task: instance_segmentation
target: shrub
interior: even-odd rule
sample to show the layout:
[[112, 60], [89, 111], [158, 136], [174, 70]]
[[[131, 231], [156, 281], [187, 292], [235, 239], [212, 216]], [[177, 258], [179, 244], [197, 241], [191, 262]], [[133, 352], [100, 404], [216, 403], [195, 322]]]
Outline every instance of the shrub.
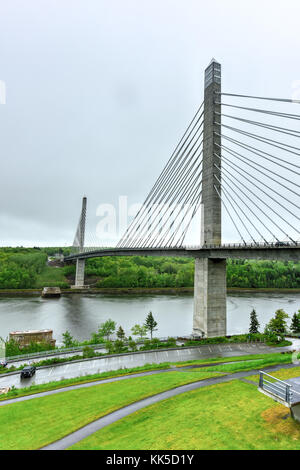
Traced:
[[95, 352], [94, 349], [89, 346], [85, 346], [82, 351], [83, 353], [83, 357], [86, 358], [91, 358], [95, 356]]

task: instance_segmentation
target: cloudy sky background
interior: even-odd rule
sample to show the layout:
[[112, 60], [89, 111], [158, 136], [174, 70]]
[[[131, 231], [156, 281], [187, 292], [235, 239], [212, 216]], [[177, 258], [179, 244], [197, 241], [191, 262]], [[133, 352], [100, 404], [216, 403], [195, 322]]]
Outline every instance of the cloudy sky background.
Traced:
[[[279, 2], [264, 0], [240, 1], [236, 0], [116, 0], [2, 0], [0, 14], [0, 79], [6, 83], [6, 104], [0, 105], [0, 245], [66, 246], [72, 243], [79, 215], [82, 195], [87, 195], [91, 230], [96, 229], [98, 204], [108, 203], [117, 206], [119, 195], [127, 196], [129, 205], [143, 201], [203, 98], [203, 72], [213, 56], [223, 65], [223, 90], [229, 92], [290, 98], [300, 74], [299, 52], [300, 48], [299, 21], [300, 5], [298, 0]], [[227, 238], [237, 239], [233, 228], [228, 230]]]

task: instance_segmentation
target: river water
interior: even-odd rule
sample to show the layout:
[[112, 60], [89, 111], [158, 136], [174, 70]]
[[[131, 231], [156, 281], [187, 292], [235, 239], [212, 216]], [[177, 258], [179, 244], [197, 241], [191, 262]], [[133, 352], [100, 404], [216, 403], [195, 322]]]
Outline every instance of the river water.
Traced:
[[[99, 324], [110, 318], [123, 327], [127, 335], [129, 336], [131, 327], [137, 323], [142, 324], [150, 310], [158, 323], [158, 331], [154, 334], [158, 337], [188, 335], [192, 332], [193, 300], [193, 295], [123, 295], [117, 296], [98, 294], [69, 294], [57, 299], [45, 299], [36, 296], [28, 297], [0, 297], [0, 337], [6, 338], [10, 331], [36, 329], [53, 329], [55, 337], [60, 344], [62, 333], [67, 330], [77, 339], [82, 340], [89, 338], [92, 331], [96, 331]], [[300, 308], [300, 293], [231, 293], [227, 298], [227, 334], [237, 334], [247, 332], [249, 325], [249, 318], [251, 310], [255, 307], [262, 329], [274, 314], [275, 310], [283, 308], [290, 316]]]

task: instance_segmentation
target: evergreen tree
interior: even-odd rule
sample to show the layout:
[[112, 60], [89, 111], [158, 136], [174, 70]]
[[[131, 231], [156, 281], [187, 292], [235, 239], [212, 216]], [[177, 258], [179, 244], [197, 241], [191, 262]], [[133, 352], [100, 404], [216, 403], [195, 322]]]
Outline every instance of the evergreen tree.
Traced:
[[154, 331], [157, 331], [156, 326], [157, 326], [157, 322], [154, 319], [152, 312], [150, 311], [146, 319], [145, 323], [145, 327], [150, 331], [151, 339]]
[[260, 325], [257, 318], [257, 314], [255, 309], [253, 309], [250, 315], [250, 325], [249, 332], [250, 334], [254, 334], [259, 333], [259, 329], [258, 331]]
[[296, 334], [300, 333], [300, 310], [298, 310], [298, 313], [295, 312], [292, 318], [291, 326], [290, 328], [293, 333]]
[[125, 339], [125, 333], [121, 325], [120, 327], [119, 325], [119, 329], [118, 329], [116, 334], [118, 339], [122, 341]]

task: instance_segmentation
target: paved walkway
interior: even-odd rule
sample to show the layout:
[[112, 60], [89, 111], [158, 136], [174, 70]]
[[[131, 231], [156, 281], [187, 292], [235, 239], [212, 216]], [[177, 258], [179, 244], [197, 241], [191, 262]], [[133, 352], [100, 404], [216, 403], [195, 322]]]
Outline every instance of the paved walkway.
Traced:
[[[177, 387], [144, 399], [131, 404], [107, 415], [106, 415], [59, 440], [42, 448], [41, 450], [64, 450], [68, 448], [87, 437], [101, 429], [143, 408], [180, 394], [208, 386], [226, 382], [236, 379], [241, 379], [253, 375], [258, 374], [260, 370], [250, 370], [252, 371], [234, 373], [226, 376], [211, 378]], [[287, 364], [281, 365], [267, 367], [261, 370], [272, 372], [284, 368], [290, 368], [297, 367], [297, 365], [291, 364]]]

